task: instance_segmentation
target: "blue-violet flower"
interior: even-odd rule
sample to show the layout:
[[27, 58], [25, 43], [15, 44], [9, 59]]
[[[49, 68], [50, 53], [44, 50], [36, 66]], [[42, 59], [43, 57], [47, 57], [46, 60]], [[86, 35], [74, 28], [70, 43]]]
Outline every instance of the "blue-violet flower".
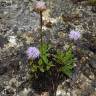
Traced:
[[29, 47], [26, 52], [26, 53], [28, 57], [28, 59], [35, 59], [39, 57], [40, 55], [40, 51], [35, 47]]
[[72, 30], [69, 35], [69, 38], [75, 40], [77, 40], [81, 38], [81, 35], [79, 31], [76, 31]]

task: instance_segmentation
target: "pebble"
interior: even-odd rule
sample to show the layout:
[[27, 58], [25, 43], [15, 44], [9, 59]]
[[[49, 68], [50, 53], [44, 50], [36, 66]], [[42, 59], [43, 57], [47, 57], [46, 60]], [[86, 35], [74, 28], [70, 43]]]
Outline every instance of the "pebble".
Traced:
[[26, 89], [28, 88], [23, 88], [25, 89], [18, 94], [21, 96], [28, 96], [28, 93], [32, 90], [30, 88]]
[[8, 39], [9, 42], [12, 46], [17, 45], [16, 40], [16, 36], [9, 36], [9, 41]]
[[69, 92], [68, 91], [67, 96], [71, 96]]
[[9, 81], [9, 85], [12, 87], [18, 87], [19, 83], [16, 79], [17, 78], [13, 78]]

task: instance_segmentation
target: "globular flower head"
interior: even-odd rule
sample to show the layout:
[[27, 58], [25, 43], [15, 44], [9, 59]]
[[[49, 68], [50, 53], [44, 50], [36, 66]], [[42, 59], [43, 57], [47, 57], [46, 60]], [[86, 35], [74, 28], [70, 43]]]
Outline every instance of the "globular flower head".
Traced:
[[45, 2], [41, 1], [37, 1], [34, 7], [35, 11], [40, 12], [44, 11], [45, 9], [46, 11], [46, 7]]
[[79, 31], [76, 31], [72, 30], [69, 34], [69, 38], [75, 40], [77, 40], [81, 38], [81, 35]]
[[40, 51], [35, 47], [29, 47], [26, 52], [26, 53], [28, 57], [28, 59], [35, 59], [39, 57], [40, 55]]

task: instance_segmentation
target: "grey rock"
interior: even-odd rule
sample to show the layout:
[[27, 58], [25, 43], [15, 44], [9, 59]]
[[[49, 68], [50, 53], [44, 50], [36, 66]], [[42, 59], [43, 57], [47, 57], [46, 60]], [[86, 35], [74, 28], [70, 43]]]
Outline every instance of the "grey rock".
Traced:
[[91, 64], [92, 68], [96, 69], [96, 56], [94, 56], [90, 61], [90, 66]]
[[18, 27], [16, 26], [13, 27], [13, 32], [17, 32], [18, 31]]
[[19, 83], [16, 79], [17, 78], [13, 78], [9, 81], [9, 85], [12, 87], [18, 87]]
[[93, 13], [96, 13], [96, 6], [92, 6], [92, 9], [91, 9]]
[[[37, 36], [39, 34], [38, 30], [37, 30], [33, 32], [39, 25], [39, 15], [32, 11], [33, 10], [32, 6], [33, 4], [32, 2], [30, 3], [29, 1], [37, 1], [35, 0], [1, 0], [4, 1], [10, 1], [10, 3], [12, 3], [7, 6], [2, 6], [4, 7], [0, 8], [0, 35], [9, 37], [10, 35], [14, 36], [20, 34], [24, 39], [23, 33], [32, 32], [33, 36], [35, 37], [37, 42], [40, 41], [34, 36]], [[18, 52], [19, 57], [14, 53], [17, 53], [17, 50], [16, 52], [8, 51], [10, 50], [5, 48], [6, 51], [5, 52], [3, 48], [0, 51], [3, 50], [2, 56], [0, 52], [0, 61], [1, 59], [0, 66], [0, 84], [1, 84], [3, 84], [3, 82], [8, 82], [8, 84], [2, 86], [0, 85], [0, 90], [1, 91], [3, 90], [3, 86], [5, 89], [5, 86], [11, 86], [8, 88], [6, 88], [6, 90], [4, 94], [2, 95], [1, 92], [0, 93], [0, 96], [13, 96], [17, 96], [17, 95], [14, 95], [14, 90], [12, 89], [18, 89], [19, 93], [18, 91], [18, 96], [38, 96], [33, 93], [31, 88], [30, 90], [29, 87], [29, 81], [26, 81], [28, 69], [26, 68], [27, 64], [26, 60], [23, 53], [21, 57], [20, 54], [20, 52]], [[67, 41], [68, 42], [65, 38], [60, 39], [60, 37], [58, 37], [58, 33], [60, 32], [64, 32], [67, 35], [71, 28], [72, 29], [73, 29], [78, 25], [82, 26], [84, 24], [83, 32], [90, 32], [94, 34], [96, 31], [96, 15], [92, 13], [91, 8], [92, 7], [90, 7], [82, 6], [82, 4], [78, 5], [72, 3], [71, 0], [47, 0], [45, 0], [49, 2], [50, 1], [50, 5], [51, 13], [50, 11], [51, 16], [56, 18], [59, 17], [61, 18], [62, 13], [63, 14], [67, 16], [71, 16], [73, 14], [78, 14], [83, 17], [77, 22], [79, 22], [76, 26], [74, 20], [68, 24], [65, 23], [67, 22], [60, 21], [61, 19], [55, 24], [53, 26], [51, 30], [46, 31], [46, 36], [49, 36], [48, 31], [50, 31], [50, 33], [53, 33], [52, 41], [54, 44], [54, 45], [58, 43], [59, 41], [58, 39], [62, 40], [60, 41], [60, 45], [61, 44], [63, 44], [64, 42], [65, 46]], [[69, 95], [71, 94], [64, 89], [68, 89], [65, 85], [64, 88], [57, 89], [57, 94], [58, 92], [59, 96], [71, 96]], [[92, 67], [92, 68], [96, 69], [96, 57], [95, 59], [91, 59], [91, 61], [89, 62]], [[0, 47], [2, 47], [4, 46], [6, 39], [5, 41], [5, 37], [0, 37]], [[77, 73], [75, 76], [73, 76], [73, 81], [77, 81], [74, 78], [78, 78], [79, 77]], [[84, 48], [84, 46], [87, 50], [89, 47], [89, 45], [85, 44], [85, 45], [81, 47]], [[18, 38], [17, 41], [18, 44], [22, 42], [21, 38]], [[27, 46], [26, 43], [23, 47], [22, 45], [22, 49], [26, 50]], [[82, 81], [82, 78], [78, 79], [80, 80], [85, 83], [88, 83], [88, 81], [85, 82], [85, 80]], [[80, 94], [78, 95], [77, 93], [72, 96], [81, 96]], [[92, 50], [94, 50], [96, 49], [94, 45], [94, 47], [94, 49], [92, 45]], [[23, 64], [21, 61], [21, 58], [24, 58], [23, 62]], [[20, 83], [19, 87], [18, 85], [18, 81], [19, 81]], [[80, 85], [76, 83], [72, 85]], [[78, 93], [80, 92], [82, 88], [80, 88]], [[90, 67], [88, 67], [84, 66], [85, 69]], [[30, 92], [31, 94], [32, 95], [28, 95]], [[17, 82], [16, 78], [18, 78], [18, 80]], [[20, 64], [19, 65], [19, 61], [21, 62]], [[90, 73], [89, 71], [86, 73]], [[8, 76], [10, 76], [10, 80], [9, 78]], [[18, 61], [17, 56], [19, 59]], [[96, 40], [95, 38], [94, 42]], [[63, 42], [63, 43], [61, 43], [61, 41]], [[95, 85], [94, 89], [96, 87]], [[71, 90], [74, 91], [74, 90], [75, 89]], [[93, 44], [96, 45], [95, 43]], [[13, 50], [15, 49], [14, 47]], [[78, 0], [74, 0], [76, 1]]]
[[7, 86], [7, 88], [5, 90], [6, 95], [9, 96], [7, 95], [13, 96], [15, 92], [14, 91], [11, 87]]
[[4, 88], [1, 84], [0, 87], [0, 93]]
[[5, 45], [8, 41], [6, 37], [5, 39], [4, 37], [0, 35], [0, 47], [3, 48], [4, 47], [4, 43]]
[[29, 92], [33, 90], [30, 89], [24, 88], [24, 90], [19, 93], [20, 95], [21, 96], [28, 96]]
[[0, 75], [2, 75], [8, 71], [6, 70], [8, 70], [6, 66], [2, 65], [1, 67], [0, 65]]

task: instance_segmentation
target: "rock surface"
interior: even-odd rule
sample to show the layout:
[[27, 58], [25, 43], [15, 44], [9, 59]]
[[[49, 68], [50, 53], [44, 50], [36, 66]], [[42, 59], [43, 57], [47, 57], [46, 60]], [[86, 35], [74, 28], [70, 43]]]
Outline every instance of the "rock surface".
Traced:
[[[33, 1], [36, 1], [34, 0], [0, 0], [0, 96], [41, 96], [35, 92], [33, 88], [30, 88], [30, 85], [28, 79], [29, 77], [28, 72], [27, 61], [25, 53], [27, 46], [32, 46], [36, 45], [37, 46], [39, 42], [39, 30], [38, 32], [39, 26], [39, 15], [33, 11]], [[70, 30], [75, 29], [83, 34], [86, 33], [85, 35], [88, 37], [86, 38], [82, 38], [86, 41], [84, 41], [85, 43], [81, 42], [83, 41], [82, 39], [77, 45], [80, 47], [86, 48], [83, 55], [78, 52], [78, 55], [80, 66], [76, 66], [79, 68], [76, 68], [76, 72], [73, 73], [73, 77], [65, 81], [61, 84], [59, 85], [57, 89], [56, 96], [96, 96], [96, 44], [96, 16], [95, 7], [84, 4], [81, 3], [83, 2], [75, 3], [75, 4], [70, 0], [46, 0], [47, 5], [49, 9], [49, 11], [45, 12], [45, 15], [47, 14], [48, 17], [44, 16], [48, 19], [51, 18], [51, 21], [53, 21], [52, 28], [50, 28], [44, 27], [47, 35], [46, 36], [46, 37], [49, 41], [49, 38], [54, 45], [59, 44], [64, 51], [68, 46], [68, 43], [66, 37]], [[86, 55], [90, 59], [83, 63], [82, 64], [83, 60], [87, 58]], [[48, 91], [43, 94], [42, 92], [42, 96], [48, 96]], [[90, 37], [86, 34], [91, 34]], [[79, 18], [74, 18], [77, 16]], [[78, 1], [82, 1], [84, 0], [80, 0]], [[90, 55], [88, 54], [92, 54], [92, 56]], [[73, 0], [76, 1], [78, 0]]]

